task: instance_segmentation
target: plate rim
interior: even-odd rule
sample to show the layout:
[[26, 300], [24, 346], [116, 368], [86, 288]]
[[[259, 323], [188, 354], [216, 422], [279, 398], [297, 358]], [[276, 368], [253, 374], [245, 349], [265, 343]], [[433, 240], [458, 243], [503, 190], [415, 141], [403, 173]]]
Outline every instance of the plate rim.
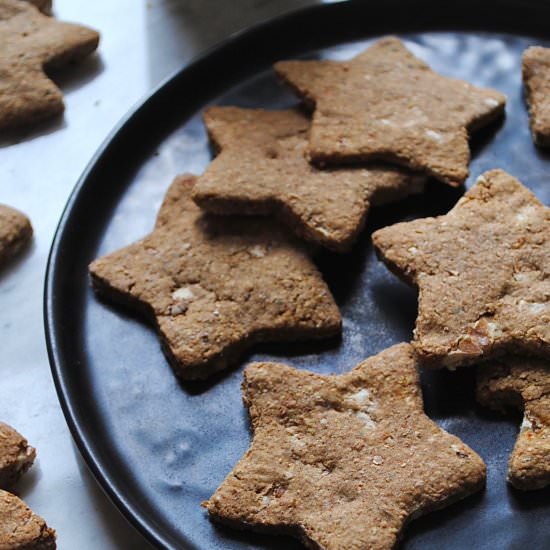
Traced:
[[[152, 527], [151, 523], [139, 512], [116, 486], [112, 476], [99, 458], [84, 430], [76, 408], [75, 397], [68, 388], [65, 372], [68, 367], [58, 340], [59, 320], [55, 312], [54, 303], [60, 268], [58, 260], [72, 212], [81, 198], [81, 193], [86, 189], [88, 180], [106, 153], [120, 140], [124, 140], [130, 125], [136, 123], [143, 111], [152, 106], [182, 78], [204, 65], [208, 65], [212, 58], [229, 47], [234, 47], [255, 41], [263, 31], [286, 26], [290, 20], [300, 17], [313, 17], [320, 12], [366, 10], [373, 4], [379, 4], [377, 0], [331, 0], [327, 3], [315, 4], [291, 10], [275, 17], [264, 19], [248, 27], [237, 31], [210, 47], [176, 70], [138, 100], [126, 113], [108, 134], [90, 160], [73, 188], [63, 209], [53, 237], [46, 265], [43, 296], [43, 317], [47, 354], [58, 399], [72, 437], [86, 465], [103, 491], [131, 525], [151, 544], [159, 548], [176, 548], [169, 539]], [[489, 0], [483, 6], [509, 10], [518, 8], [540, 10], [550, 15], [550, 6], [536, 0]], [[529, 35], [550, 37], [550, 30], [523, 27], [521, 20], [509, 20], [506, 27]], [[466, 28], [459, 24], [448, 29], [479, 31], [475, 20]], [[476, 4], [476, 0], [462, 0], [461, 4], [463, 11]], [[185, 546], [178, 544], [177, 548], [194, 548], [193, 544], [184, 536]], [[365, 26], [364, 37], [374, 28], [375, 24]], [[419, 0], [418, 5], [436, 3], [432, 0]], [[400, 4], [407, 0], [386, 0], [386, 3]], [[426, 32], [431, 31], [428, 17], [428, 26], [418, 26]], [[502, 26], [495, 20], [495, 27]], [[486, 30], [486, 32], [499, 32], [496, 30]], [[399, 27], [395, 32], [402, 32]]]

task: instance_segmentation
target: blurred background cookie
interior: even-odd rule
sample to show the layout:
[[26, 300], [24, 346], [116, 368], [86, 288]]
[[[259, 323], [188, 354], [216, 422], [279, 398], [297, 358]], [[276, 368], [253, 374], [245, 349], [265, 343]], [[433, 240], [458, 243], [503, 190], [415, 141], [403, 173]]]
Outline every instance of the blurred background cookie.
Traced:
[[[0, 129], [30, 125], [40, 120], [57, 115], [63, 111], [64, 105], [61, 91], [46, 75], [47, 71], [65, 66], [69, 63], [87, 56], [97, 48], [99, 41], [99, 34], [95, 31], [82, 26], [61, 22], [40, 12], [36, 6], [20, 0], [0, 0], [0, 72], [2, 76], [0, 83]], [[47, 8], [47, 3], [40, 2], [40, 7]]]
[[54, 530], [48, 527], [45, 521], [40, 517], [33, 513], [30, 509], [23, 501], [13, 494], [0, 490], [0, 549], [5, 550], [54, 550], [56, 547], [56, 534]]
[[32, 237], [33, 231], [30, 221], [24, 214], [13, 208], [0, 204], [0, 267], [4, 264], [11, 258], [19, 253], [30, 241]]
[[27, 440], [13, 428], [4, 423], [0, 422], [0, 488], [10, 488], [32, 465], [36, 456], [36, 450], [28, 444]]

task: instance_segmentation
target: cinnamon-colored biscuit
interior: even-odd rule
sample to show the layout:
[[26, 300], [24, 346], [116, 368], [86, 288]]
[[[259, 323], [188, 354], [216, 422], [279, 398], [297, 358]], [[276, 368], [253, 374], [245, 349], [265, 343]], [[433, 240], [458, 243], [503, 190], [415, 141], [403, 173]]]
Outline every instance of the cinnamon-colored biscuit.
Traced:
[[10, 207], [0, 204], [0, 266], [17, 254], [30, 242], [33, 232], [31, 224], [28, 218], [22, 213]]
[[98, 33], [92, 30], [78, 25], [62, 23], [41, 13], [33, 4], [19, 0], [0, 0], [0, 88], [0, 129], [27, 125], [62, 112], [64, 107], [62, 95], [59, 89], [43, 72], [58, 68], [88, 55], [97, 48], [99, 37]]
[[401, 170], [387, 167], [351, 168], [332, 170], [320, 170], [308, 163], [304, 155], [310, 123], [306, 117], [296, 110], [272, 111], [244, 109], [233, 107], [212, 107], [205, 112], [204, 118], [211, 140], [221, 152], [198, 180], [193, 193], [194, 201], [208, 211], [220, 214], [275, 214], [292, 228], [298, 235], [337, 251], [348, 251], [363, 227], [370, 204], [378, 204], [392, 201], [422, 190], [425, 178]]
[[530, 122], [533, 138], [536, 144], [547, 147], [550, 147], [550, 48], [536, 47], [530, 47], [524, 52], [522, 68], [525, 91], [530, 114]]
[[8, 488], [12, 486], [32, 465], [36, 456], [36, 452], [34, 448], [30, 446], [25, 438], [15, 430], [6, 424], [0, 421], [0, 488]]
[[46, 14], [51, 14], [52, 8], [52, 0], [25, 0], [35, 5], [39, 10]]
[[212, 519], [234, 526], [299, 537], [309, 548], [330, 549], [363, 549], [378, 550], [394, 548], [406, 523], [420, 515], [445, 506], [482, 488], [485, 480], [485, 466], [480, 457], [455, 436], [448, 434], [424, 414], [415, 356], [410, 345], [401, 343], [365, 361], [351, 371], [340, 376], [324, 376], [278, 364], [256, 363], [245, 368], [243, 387], [244, 400], [250, 415], [254, 435], [251, 447], [211, 498], [204, 504]]
[[390, 269], [407, 281], [419, 287], [419, 307], [413, 343], [426, 366], [441, 367], [454, 367], [471, 364], [483, 358], [522, 351], [550, 358], [550, 209], [541, 204], [534, 195], [517, 180], [502, 170], [494, 170], [484, 174], [447, 215], [434, 218], [427, 218], [398, 224], [379, 230], [373, 234], [373, 241], [378, 253]]
[[518, 437], [509, 461], [508, 479], [516, 488], [526, 490], [537, 489], [550, 485], [550, 363], [539, 359], [511, 356], [500, 359], [480, 366], [478, 372], [477, 396], [480, 403], [495, 409], [504, 410], [508, 407], [516, 407], [523, 409], [524, 417]]
[[275, 70], [298, 94], [315, 107], [310, 137], [308, 153], [313, 162], [324, 165], [377, 159], [404, 165], [414, 170], [425, 172], [445, 182], [454, 185], [464, 182], [467, 176], [470, 156], [468, 141], [469, 133], [490, 122], [504, 112], [505, 97], [495, 90], [478, 88], [466, 82], [441, 76], [432, 71], [425, 63], [418, 59], [396, 38], [389, 37], [381, 40], [353, 59], [345, 62], [325, 61], [286, 61], [275, 64]]
[[54, 530], [48, 527], [44, 520], [40, 517], [36, 515], [28, 508], [24, 502], [14, 495], [0, 489], [0, 550], [54, 550], [56, 547], [56, 535]]
[[181, 176], [175, 180], [168, 192], [158, 217], [154, 231], [145, 239], [93, 262], [90, 267], [94, 288], [105, 296], [139, 308], [155, 319], [166, 353], [177, 374], [185, 379], [202, 378], [235, 362], [241, 353], [254, 342], [327, 337], [339, 333], [341, 326], [339, 310], [320, 274], [303, 249], [280, 228], [261, 219], [204, 216], [190, 198], [195, 176]]

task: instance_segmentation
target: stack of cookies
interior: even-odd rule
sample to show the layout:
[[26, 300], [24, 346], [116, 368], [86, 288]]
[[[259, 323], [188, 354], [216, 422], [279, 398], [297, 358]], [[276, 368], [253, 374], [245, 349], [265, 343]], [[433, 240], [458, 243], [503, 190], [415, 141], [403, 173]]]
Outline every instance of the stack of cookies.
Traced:
[[[485, 485], [486, 468], [481, 458], [458, 438], [445, 432], [424, 414], [418, 370], [478, 366], [479, 402], [491, 407], [521, 406], [525, 418], [510, 462], [509, 481], [519, 489], [534, 489], [550, 484], [550, 231], [550, 211], [514, 177], [497, 168], [482, 175], [446, 215], [400, 223], [376, 231], [371, 237], [378, 255], [393, 273], [419, 289], [418, 316], [412, 342], [393, 346], [342, 375], [324, 376], [278, 364], [254, 363], [244, 370], [243, 392], [255, 435], [250, 449], [204, 506], [212, 519], [240, 528], [294, 535], [311, 548], [393, 548], [409, 520], [474, 493]], [[450, 186], [462, 186], [469, 175], [469, 135], [503, 115], [506, 99], [501, 93], [436, 74], [396, 38], [381, 39], [351, 61], [286, 61], [275, 64], [276, 73], [303, 99], [301, 107], [281, 112], [214, 106], [203, 114], [207, 131], [218, 154], [202, 176], [177, 176], [165, 198], [152, 233], [140, 241], [94, 261], [89, 267], [93, 286], [100, 295], [141, 311], [156, 324], [168, 361], [181, 379], [194, 380], [237, 364], [245, 349], [260, 342], [327, 338], [341, 332], [340, 309], [310, 256], [321, 246], [337, 253], [349, 252], [362, 229], [370, 207], [423, 192], [428, 177]], [[540, 47], [525, 52], [524, 74], [534, 139], [543, 146], [550, 137], [550, 54]]]

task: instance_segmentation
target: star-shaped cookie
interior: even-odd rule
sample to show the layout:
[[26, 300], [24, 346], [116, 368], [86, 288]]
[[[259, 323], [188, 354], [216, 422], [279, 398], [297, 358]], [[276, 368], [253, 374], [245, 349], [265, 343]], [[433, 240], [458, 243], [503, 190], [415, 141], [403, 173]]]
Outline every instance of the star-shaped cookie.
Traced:
[[418, 59], [396, 38], [390, 37], [381, 40], [351, 60], [343, 62], [327, 61], [283, 61], [275, 65], [275, 72], [315, 109], [309, 141], [308, 154], [312, 161], [321, 165], [378, 159], [404, 165], [414, 170], [424, 172], [452, 185], [463, 183], [467, 177], [470, 154], [468, 143], [469, 133], [490, 122], [504, 112], [505, 97], [495, 90], [478, 88], [464, 81], [444, 77], [434, 72], [422, 61]]
[[234, 107], [212, 107], [205, 112], [204, 119], [211, 140], [221, 152], [198, 180], [192, 197], [203, 209], [220, 214], [274, 214], [302, 237], [341, 252], [348, 250], [363, 227], [370, 204], [382, 204], [422, 190], [425, 179], [421, 176], [390, 167], [354, 168], [320, 170], [310, 164], [305, 157], [310, 121], [297, 110], [272, 111], [245, 109]]
[[90, 267], [94, 288], [101, 294], [140, 309], [155, 319], [165, 351], [176, 373], [183, 379], [203, 378], [235, 362], [244, 349], [259, 341], [292, 340], [327, 337], [339, 333], [341, 326], [339, 310], [320, 274], [302, 247], [280, 228], [261, 219], [203, 216], [190, 197], [195, 176], [181, 176], [176, 179], [169, 190], [160, 211], [154, 231], [145, 239], [93, 262]]
[[550, 362], [538, 359], [513, 356], [508, 356], [499, 360], [481, 365], [478, 370], [477, 395], [480, 403], [495, 409], [504, 410], [509, 407], [518, 407], [524, 410], [524, 418], [516, 443], [509, 462], [508, 479], [516, 488], [526, 490], [537, 489], [550, 485]]
[[56, 546], [56, 534], [54, 530], [48, 527], [43, 519], [35, 514], [16, 496], [5, 491], [0, 490], [0, 549], [5, 550], [55, 550]]
[[419, 305], [413, 344], [427, 366], [452, 368], [473, 363], [483, 358], [520, 351], [550, 357], [550, 209], [541, 204], [533, 194], [512, 176], [501, 170], [494, 170], [484, 174], [447, 215], [401, 223], [379, 230], [373, 234], [373, 242], [379, 255], [393, 272], [419, 287]]
[[536, 144], [546, 147], [550, 147], [550, 48], [536, 47], [530, 47], [523, 53], [522, 73], [526, 99], [529, 107], [530, 117], [530, 122], [533, 138]]
[[401, 343], [365, 361], [346, 374], [335, 376], [324, 376], [278, 364], [258, 363], [246, 367], [243, 385], [244, 401], [249, 411], [254, 435], [251, 447], [211, 498], [204, 504], [212, 519], [238, 527], [297, 536], [310, 548], [331, 549], [393, 549], [405, 525], [415, 517], [447, 505], [482, 488], [485, 478], [485, 466], [480, 457], [456, 437], [445, 432], [424, 414], [415, 356], [410, 345]]
[[10, 127], [26, 125], [62, 112], [64, 106], [61, 92], [44, 72], [61, 67], [72, 61], [85, 57], [97, 48], [99, 37], [98, 33], [82, 26], [60, 22], [43, 14], [32, 4], [18, 0], [0, 0], [0, 75], [0, 130]]
[[32, 465], [36, 456], [36, 452], [34, 448], [30, 446], [25, 438], [15, 430], [5, 423], [0, 422], [0, 488], [8, 488], [12, 486]]
[[10, 207], [0, 204], [0, 267], [14, 256], [18, 254], [31, 240], [33, 232], [31, 224], [28, 218], [22, 213]]

